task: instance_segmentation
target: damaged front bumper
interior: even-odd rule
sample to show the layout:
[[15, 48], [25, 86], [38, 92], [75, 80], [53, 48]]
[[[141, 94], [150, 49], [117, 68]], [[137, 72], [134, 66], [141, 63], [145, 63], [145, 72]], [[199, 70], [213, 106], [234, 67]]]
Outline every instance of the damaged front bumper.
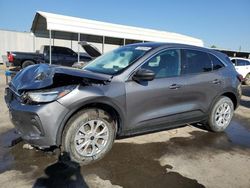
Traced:
[[68, 109], [56, 101], [49, 103], [42, 104], [36, 105], [30, 105], [21, 103], [18, 97], [8, 88], [6, 88], [5, 93], [5, 100], [8, 107], [9, 111], [10, 118], [15, 127], [20, 134], [22, 138], [30, 144], [37, 147], [42, 148], [48, 148], [56, 145], [57, 133], [62, 121], [68, 112]]
[[78, 70], [73, 68], [69, 68], [57, 66], [52, 66], [45, 64], [40, 64], [38, 65], [33, 65], [21, 70], [13, 79], [6, 90], [5, 97], [6, 102], [9, 108], [10, 116], [12, 122], [20, 133], [22, 138], [32, 145], [42, 148], [46, 148], [59, 145], [58, 141], [61, 137], [61, 127], [70, 110], [61, 103], [57, 101], [64, 97], [74, 90], [75, 86], [80, 85], [105, 84], [109, 83], [112, 78], [112, 76], [92, 72], [83, 70]]

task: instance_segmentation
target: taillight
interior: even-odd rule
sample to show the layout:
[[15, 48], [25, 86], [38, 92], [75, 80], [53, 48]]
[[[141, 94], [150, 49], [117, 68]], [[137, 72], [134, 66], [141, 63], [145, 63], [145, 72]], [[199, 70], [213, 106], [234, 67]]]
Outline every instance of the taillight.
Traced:
[[9, 62], [13, 62], [14, 60], [14, 55], [13, 54], [8, 52], [7, 57]]
[[238, 74], [237, 77], [240, 82], [243, 82], [244, 81], [244, 77], [240, 74]]

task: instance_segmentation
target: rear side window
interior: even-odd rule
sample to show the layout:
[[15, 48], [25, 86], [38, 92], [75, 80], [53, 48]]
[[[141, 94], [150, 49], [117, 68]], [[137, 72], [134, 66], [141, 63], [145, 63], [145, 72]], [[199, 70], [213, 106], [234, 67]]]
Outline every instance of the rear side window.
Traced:
[[224, 67], [224, 65], [218, 58], [213, 55], [209, 54], [209, 56], [211, 59], [213, 67], [213, 70], [217, 70], [223, 67]]
[[184, 50], [183, 53], [182, 70], [182, 74], [186, 74], [199, 73], [208, 72], [212, 70], [212, 63], [207, 53], [199, 51], [193, 50]]

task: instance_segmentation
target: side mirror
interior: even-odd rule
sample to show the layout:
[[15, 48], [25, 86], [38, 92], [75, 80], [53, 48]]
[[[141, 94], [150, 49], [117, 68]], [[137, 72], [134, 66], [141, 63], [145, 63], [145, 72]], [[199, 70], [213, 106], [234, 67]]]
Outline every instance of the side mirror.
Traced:
[[155, 73], [153, 71], [146, 69], [139, 69], [133, 76], [133, 80], [138, 81], [152, 81], [155, 77]]

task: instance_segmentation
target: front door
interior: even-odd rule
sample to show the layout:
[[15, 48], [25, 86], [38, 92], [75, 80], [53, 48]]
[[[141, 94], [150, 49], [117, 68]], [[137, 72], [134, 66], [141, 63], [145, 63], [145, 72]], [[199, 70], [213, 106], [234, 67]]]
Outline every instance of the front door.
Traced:
[[176, 114], [181, 113], [187, 111], [187, 106], [183, 105], [183, 95], [185, 88], [185, 84], [179, 76], [181, 71], [181, 55], [180, 50], [172, 49], [174, 50], [167, 50], [160, 53], [151, 58], [143, 64], [140, 68], [147, 69], [154, 71], [155, 75], [155, 79], [151, 81], [135, 81], [132, 79], [126, 82], [126, 90], [127, 112], [127, 118], [128, 120], [126, 129], [146, 128], [150, 126], [156, 126], [162, 123], [172, 122], [176, 121]]

